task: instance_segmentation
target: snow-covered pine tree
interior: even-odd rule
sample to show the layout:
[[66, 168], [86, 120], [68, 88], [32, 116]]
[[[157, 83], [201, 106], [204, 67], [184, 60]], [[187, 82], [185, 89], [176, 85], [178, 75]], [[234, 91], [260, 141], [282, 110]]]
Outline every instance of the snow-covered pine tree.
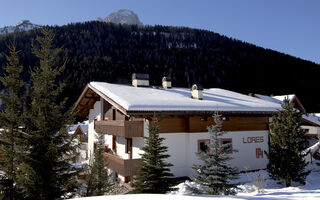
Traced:
[[21, 162], [20, 158], [23, 151], [23, 135], [21, 130], [19, 130], [19, 126], [23, 124], [23, 112], [24, 94], [23, 89], [24, 83], [20, 76], [23, 68], [19, 63], [18, 53], [16, 49], [16, 44], [9, 45], [10, 52], [10, 56], [7, 56], [7, 64], [5, 67], [5, 74], [0, 80], [4, 87], [4, 91], [0, 92], [0, 98], [2, 101], [2, 111], [0, 114], [1, 131], [0, 136], [0, 169], [3, 174], [0, 179], [0, 199], [19, 199], [17, 188], [18, 188], [16, 181], [19, 166]]
[[270, 141], [269, 145], [270, 149], [269, 153], [266, 152], [269, 162], [267, 166], [267, 169], [271, 177], [278, 180], [282, 183], [285, 183], [287, 187], [291, 186], [292, 181], [300, 182], [301, 184], [305, 184], [305, 180], [306, 176], [311, 172], [304, 170], [308, 163], [304, 159], [305, 155], [304, 151], [307, 147], [307, 141], [305, 136], [305, 131], [301, 128], [302, 122], [302, 113], [301, 113], [295, 109], [293, 104], [290, 104], [288, 99], [285, 99], [282, 106], [283, 110], [280, 110], [277, 114], [273, 116], [269, 134]]
[[238, 172], [236, 168], [232, 168], [228, 162], [233, 158], [225, 151], [235, 151], [233, 150], [227, 149], [231, 147], [227, 144], [221, 144], [220, 139], [224, 132], [221, 131], [222, 124], [221, 115], [216, 113], [213, 117], [214, 119], [215, 125], [209, 126], [208, 130], [210, 137], [210, 141], [207, 145], [207, 151], [201, 151], [196, 153], [199, 158], [202, 162], [202, 164], [193, 166], [194, 171], [194, 175], [190, 179], [201, 186], [199, 188], [190, 186], [187, 188], [195, 194], [226, 195], [232, 195], [236, 194], [237, 184], [232, 182], [238, 178]]
[[110, 190], [111, 184], [109, 181], [109, 177], [106, 170], [106, 165], [107, 161], [104, 157], [103, 154], [105, 147], [104, 135], [100, 134], [98, 138], [97, 148], [95, 152], [94, 151], [94, 155], [91, 159], [87, 170], [86, 179], [87, 189], [85, 197], [86, 196], [96, 196], [103, 195]]
[[65, 111], [64, 100], [59, 99], [61, 92], [64, 87], [64, 83], [60, 81], [59, 77], [64, 69], [66, 64], [60, 66], [57, 57], [62, 52], [62, 48], [52, 48], [52, 44], [54, 37], [52, 30], [44, 28], [42, 32], [45, 37], [37, 37], [37, 43], [33, 43], [33, 53], [40, 59], [40, 64], [31, 71], [31, 85], [29, 93], [30, 104], [27, 111], [26, 124], [26, 138], [27, 146], [26, 153], [21, 166], [22, 173], [19, 177], [19, 184], [22, 186], [24, 198], [29, 199], [36, 199], [43, 200], [58, 199], [75, 191], [77, 170], [73, 168], [71, 162], [74, 156], [71, 152], [75, 152], [76, 147], [73, 143], [73, 138], [67, 133], [67, 124], [71, 124], [69, 113]]
[[165, 193], [173, 190], [174, 182], [172, 178], [173, 175], [170, 171], [169, 167], [174, 166], [164, 160], [170, 156], [166, 154], [168, 147], [161, 145], [164, 138], [160, 138], [159, 133], [160, 131], [157, 118], [153, 117], [149, 125], [149, 137], [145, 137], [146, 145], [141, 149], [145, 152], [142, 155], [142, 161], [138, 169], [134, 184], [134, 193]]

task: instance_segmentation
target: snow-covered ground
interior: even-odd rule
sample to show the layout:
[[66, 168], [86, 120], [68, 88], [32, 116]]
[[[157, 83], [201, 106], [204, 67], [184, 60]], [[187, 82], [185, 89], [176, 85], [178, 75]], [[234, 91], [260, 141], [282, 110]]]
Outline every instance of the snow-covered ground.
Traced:
[[[240, 200], [245, 199], [254, 200], [258, 199], [269, 200], [301, 200], [305, 200], [320, 199], [320, 167], [314, 164], [308, 166], [312, 171], [308, 177], [307, 176], [306, 185], [293, 184], [294, 186], [290, 187], [286, 187], [282, 185], [277, 184], [276, 181], [270, 179], [267, 172], [265, 170], [261, 170], [257, 172], [253, 172], [241, 175], [240, 179], [238, 181], [244, 184], [239, 185], [242, 190], [238, 192], [238, 194], [234, 196], [212, 196], [207, 195], [197, 196], [191, 195], [189, 191], [185, 188], [187, 184], [194, 184], [188, 181], [187, 181], [178, 185], [178, 191], [173, 192], [170, 194], [165, 195], [155, 194], [140, 194], [118, 195], [103, 196], [97, 197], [77, 198], [80, 200], [102, 200], [106, 199], [111, 200], [176, 200], [204, 200], [205, 198], [226, 200], [233, 199]], [[257, 186], [257, 180], [258, 175], [266, 181], [260, 182], [263, 187], [259, 194]]]

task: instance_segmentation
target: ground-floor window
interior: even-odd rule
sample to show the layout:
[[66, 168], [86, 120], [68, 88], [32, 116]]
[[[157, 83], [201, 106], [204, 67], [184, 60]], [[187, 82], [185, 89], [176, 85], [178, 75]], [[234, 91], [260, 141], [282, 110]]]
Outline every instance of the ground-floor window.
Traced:
[[[225, 152], [229, 154], [230, 153], [232, 153], [232, 138], [224, 138], [220, 139], [220, 144], [221, 144], [224, 151]], [[209, 149], [208, 144], [210, 143], [210, 139], [200, 139], [202, 140], [198, 140], [198, 152], [207, 152]]]
[[205, 152], [209, 150], [208, 145], [210, 142], [210, 140], [208, 139], [204, 139], [202, 140], [198, 140], [198, 152]]
[[220, 142], [225, 153], [230, 154], [232, 153], [232, 138], [222, 138], [220, 141]]

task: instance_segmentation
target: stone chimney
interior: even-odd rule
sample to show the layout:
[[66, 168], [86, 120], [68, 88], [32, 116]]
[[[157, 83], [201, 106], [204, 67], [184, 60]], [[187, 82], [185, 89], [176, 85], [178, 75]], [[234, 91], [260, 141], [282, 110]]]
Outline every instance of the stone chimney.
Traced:
[[199, 84], [193, 84], [192, 88], [191, 89], [192, 98], [202, 100], [203, 98], [203, 87]]
[[172, 84], [171, 77], [167, 77], [165, 75], [162, 79], [162, 87], [166, 89], [173, 87], [172, 86]]
[[137, 73], [133, 73], [132, 76], [132, 85], [135, 87], [148, 87], [149, 85], [149, 74], [143, 74]]

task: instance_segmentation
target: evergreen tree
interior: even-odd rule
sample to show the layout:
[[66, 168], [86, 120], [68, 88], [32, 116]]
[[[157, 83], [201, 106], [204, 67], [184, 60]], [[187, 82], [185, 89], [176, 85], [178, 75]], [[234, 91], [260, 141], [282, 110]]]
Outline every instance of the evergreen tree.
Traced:
[[228, 195], [232, 195], [236, 194], [237, 184], [230, 182], [238, 179], [238, 173], [236, 169], [231, 167], [228, 162], [233, 158], [227, 153], [230, 151], [235, 151], [228, 148], [230, 148], [229, 144], [222, 145], [221, 142], [220, 137], [225, 133], [221, 131], [222, 123], [221, 116], [215, 113], [214, 118], [215, 125], [209, 126], [208, 130], [210, 137], [210, 141], [207, 145], [207, 151], [201, 151], [196, 153], [199, 158], [203, 163], [200, 165], [193, 165], [194, 172], [194, 176], [190, 177], [194, 181], [201, 186], [197, 188], [189, 186], [189, 189], [194, 193], [199, 194], [222, 195], [220, 194]]
[[167, 151], [167, 147], [162, 145], [164, 138], [160, 138], [159, 131], [160, 131], [157, 118], [153, 117], [152, 121], [149, 125], [149, 137], [145, 137], [146, 145], [141, 149], [145, 152], [142, 155], [142, 161], [137, 172], [136, 178], [134, 184], [134, 193], [165, 193], [174, 190], [170, 187], [174, 186], [174, 182], [172, 178], [173, 174], [171, 173], [169, 167], [174, 166], [164, 160], [170, 156], [164, 153], [168, 152]]
[[86, 196], [96, 196], [103, 195], [107, 192], [109, 191], [111, 184], [110, 184], [106, 169], [106, 161], [103, 155], [104, 150], [105, 148], [104, 135], [100, 134], [98, 139], [97, 148], [94, 154], [93, 158], [91, 158], [90, 163], [88, 167], [86, 181], [87, 185], [87, 189]]
[[0, 135], [0, 169], [3, 173], [0, 182], [1, 191], [0, 195], [1, 199], [18, 199], [17, 192], [16, 178], [18, 173], [18, 168], [20, 161], [20, 155], [23, 150], [23, 135], [19, 127], [23, 122], [22, 118], [23, 114], [23, 106], [24, 98], [23, 89], [24, 83], [20, 77], [23, 67], [19, 63], [18, 53], [16, 50], [16, 45], [14, 44], [9, 46], [11, 55], [6, 57], [8, 62], [5, 68], [5, 74], [0, 80], [5, 88], [5, 90], [0, 93], [0, 97], [2, 101], [2, 111], [0, 114], [1, 125], [2, 129]]
[[305, 135], [304, 137], [305, 131], [301, 128], [302, 122], [302, 114], [295, 109], [293, 104], [290, 104], [288, 99], [285, 99], [282, 106], [283, 110], [279, 111], [277, 114], [273, 116], [269, 134], [270, 142], [270, 149], [269, 153], [266, 152], [269, 162], [267, 166], [267, 170], [272, 178], [277, 179], [282, 183], [285, 183], [287, 187], [291, 186], [292, 181], [298, 182], [305, 185], [305, 180], [306, 176], [311, 172], [304, 170], [308, 163], [304, 159], [306, 153], [302, 153], [307, 147], [307, 141]]
[[28, 148], [24, 157], [21, 169], [23, 174], [18, 178], [22, 185], [24, 197], [28, 199], [45, 199], [47, 200], [60, 198], [70, 192], [73, 192], [76, 186], [75, 181], [76, 170], [72, 168], [71, 161], [73, 157], [71, 152], [75, 151], [72, 137], [68, 134], [66, 124], [70, 124], [69, 112], [64, 112], [65, 109], [64, 104], [65, 100], [60, 101], [59, 96], [64, 87], [63, 83], [59, 81], [59, 77], [64, 69], [64, 65], [59, 66], [56, 59], [58, 55], [63, 50], [59, 48], [52, 49], [52, 42], [54, 38], [53, 32], [48, 29], [43, 29], [44, 37], [37, 37], [38, 44], [33, 44], [33, 53], [37, 56], [40, 61], [39, 67], [35, 67], [31, 72], [31, 83], [29, 99], [31, 104], [27, 113], [27, 119], [26, 128]]

